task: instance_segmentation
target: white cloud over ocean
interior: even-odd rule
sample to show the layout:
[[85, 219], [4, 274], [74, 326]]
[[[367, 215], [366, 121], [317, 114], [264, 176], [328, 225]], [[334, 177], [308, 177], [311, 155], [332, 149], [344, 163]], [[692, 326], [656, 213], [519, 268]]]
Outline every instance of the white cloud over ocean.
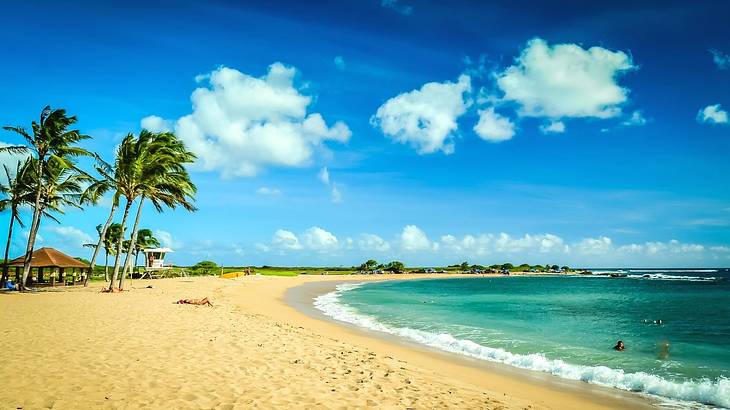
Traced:
[[315, 252], [322, 258], [348, 258], [350, 264], [359, 263], [362, 258], [375, 258], [382, 261], [391, 260], [401, 260], [413, 265], [446, 265], [467, 260], [472, 263], [489, 264], [509, 262], [516, 263], [551, 263], [585, 267], [614, 266], [692, 266], [705, 260], [730, 261], [730, 245], [705, 245], [674, 240], [618, 244], [608, 236], [588, 237], [573, 241], [569, 241], [555, 234], [539, 233], [514, 236], [507, 233], [480, 233], [462, 235], [444, 234], [432, 240], [424, 230], [415, 225], [406, 225], [390, 241], [375, 233], [361, 233], [356, 241], [348, 237], [341, 241], [333, 232], [314, 226], [297, 235], [290, 231], [281, 229], [276, 232], [271, 244], [260, 244], [259, 251], [265, 253], [276, 252], [280, 254], [287, 253]]

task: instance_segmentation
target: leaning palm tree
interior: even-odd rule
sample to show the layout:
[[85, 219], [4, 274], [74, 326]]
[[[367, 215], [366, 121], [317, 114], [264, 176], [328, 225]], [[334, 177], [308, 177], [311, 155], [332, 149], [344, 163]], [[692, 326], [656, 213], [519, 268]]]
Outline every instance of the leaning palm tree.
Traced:
[[8, 264], [9, 251], [12, 240], [13, 230], [16, 221], [21, 228], [25, 226], [20, 218], [20, 206], [31, 204], [33, 191], [31, 182], [27, 172], [31, 162], [27, 160], [22, 162], [17, 163], [15, 172], [11, 174], [9, 167], [3, 163], [4, 170], [8, 185], [0, 184], [0, 192], [7, 197], [0, 201], [0, 211], [10, 210], [10, 216], [7, 242], [5, 249], [2, 276], [0, 280], [0, 287], [4, 286], [8, 278]]
[[146, 145], [139, 151], [139, 163], [136, 181], [135, 193], [139, 196], [139, 202], [132, 233], [132, 238], [127, 248], [123, 274], [119, 280], [119, 289], [123, 289], [126, 272], [130, 270], [131, 257], [136, 239], [141, 214], [145, 200], [149, 200], [158, 212], [162, 212], [165, 207], [173, 209], [180, 206], [189, 211], [195, 211], [193, 200], [196, 189], [190, 178], [185, 166], [193, 162], [196, 158], [174, 134], [169, 132], [159, 133], [152, 133], [143, 129], [138, 139], [147, 141]]
[[[117, 183], [115, 170], [113, 166], [105, 162], [96, 154], [96, 163], [94, 167], [101, 177], [93, 181], [84, 192], [81, 199], [82, 203], [95, 204], [108, 192], [113, 190], [112, 203], [108, 217], [104, 224], [97, 227], [99, 238], [97, 243], [94, 247], [94, 251], [89, 264], [90, 272], [93, 272], [100, 250], [103, 246], [108, 259], [109, 250], [106, 239], [108, 230], [112, 222], [116, 210], [119, 204], [119, 193], [116, 189]], [[108, 274], [108, 262], [105, 265], [105, 280], [109, 281]], [[89, 274], [84, 281], [84, 286], [88, 286]]]
[[35, 160], [35, 174], [38, 178], [34, 185], [35, 195], [33, 207], [33, 212], [24, 261], [23, 274], [20, 288], [24, 289], [27, 278], [30, 272], [32, 254], [43, 213], [42, 200], [42, 192], [45, 188], [44, 183], [45, 169], [52, 159], [56, 164], [54, 166], [78, 171], [71, 159], [78, 156], [91, 155], [88, 151], [75, 145], [80, 141], [91, 137], [82, 134], [77, 130], [68, 129], [77, 121], [76, 116], [67, 116], [64, 109], [53, 109], [47, 105], [42, 111], [38, 122], [32, 121], [32, 133], [19, 126], [14, 127], [8, 126], [3, 128], [21, 135], [29, 145], [9, 146], [0, 148], [0, 152], [30, 153]]

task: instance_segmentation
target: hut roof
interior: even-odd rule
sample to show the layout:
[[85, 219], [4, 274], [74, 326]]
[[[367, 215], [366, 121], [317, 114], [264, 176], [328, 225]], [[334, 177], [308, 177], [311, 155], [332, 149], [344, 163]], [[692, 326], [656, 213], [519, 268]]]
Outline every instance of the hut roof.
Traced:
[[[49, 267], [62, 268], [88, 268], [88, 265], [53, 248], [44, 247], [34, 251], [32, 255], [31, 267], [38, 268], [45, 268]], [[22, 256], [8, 262], [8, 266], [23, 266], [24, 256]]]

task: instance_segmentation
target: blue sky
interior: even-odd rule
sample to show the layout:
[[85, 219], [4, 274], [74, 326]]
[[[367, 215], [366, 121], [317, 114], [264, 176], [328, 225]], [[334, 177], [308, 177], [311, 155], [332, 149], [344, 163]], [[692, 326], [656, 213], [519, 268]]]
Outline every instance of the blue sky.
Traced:
[[[404, 0], [349, 2], [270, 2], [265, 5], [234, 2], [127, 2], [114, 6], [82, 1], [69, 6], [45, 1], [8, 5], [0, 17], [0, 124], [28, 126], [47, 103], [78, 116], [80, 130], [94, 137], [86, 146], [109, 159], [122, 135], [145, 128], [174, 130], [201, 159], [190, 171], [198, 188], [198, 213], [144, 211], [142, 222], [176, 250], [173, 262], [184, 264], [208, 258], [224, 264], [353, 265], [369, 257], [421, 265], [456, 263], [464, 260], [487, 264], [506, 261], [594, 266], [727, 266], [730, 261], [730, 192], [728, 188], [730, 139], [730, 31], [726, 20], [730, 7], [719, 2], [614, 2], [597, 7], [580, 2], [534, 4], [527, 2], [450, 2], [447, 6]], [[105, 219], [107, 203], [82, 211], [68, 211], [59, 226], [47, 220], [41, 229], [42, 243], [88, 258], [80, 244], [95, 236], [94, 227]], [[20, 140], [5, 131], [0, 142], [12, 145]], [[19, 233], [11, 251], [15, 256], [21, 251], [23, 238]]]

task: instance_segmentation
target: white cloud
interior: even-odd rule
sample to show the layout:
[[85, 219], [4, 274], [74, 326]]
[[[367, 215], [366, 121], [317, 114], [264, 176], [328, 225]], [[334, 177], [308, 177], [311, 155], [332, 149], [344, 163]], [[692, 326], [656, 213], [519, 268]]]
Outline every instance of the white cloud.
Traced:
[[550, 45], [544, 40], [537, 38], [530, 41], [512, 66], [496, 74], [497, 85], [504, 93], [503, 100], [518, 103], [521, 116], [558, 118], [569, 117], [584, 117], [607, 118], [618, 116], [621, 112], [620, 105], [626, 102], [629, 91], [617, 84], [617, 77], [627, 71], [635, 68], [629, 56], [622, 51], [613, 51], [600, 47], [592, 47], [587, 50], [576, 44], [562, 44]]
[[313, 250], [319, 252], [328, 252], [336, 250], [339, 248], [339, 242], [336, 236], [329, 232], [321, 228], [315, 226], [308, 229], [301, 235], [303, 243], [306, 249]]
[[635, 110], [628, 119], [623, 122], [622, 124], [626, 126], [642, 126], [646, 124], [647, 122], [642, 113], [641, 110]]
[[437, 240], [431, 240], [423, 230], [414, 225], [406, 225], [394, 241], [395, 246], [377, 234], [367, 233], [359, 235], [356, 240], [348, 237], [341, 241], [334, 234], [316, 226], [310, 228], [297, 236], [292, 231], [278, 230], [271, 244], [255, 243], [254, 248], [261, 252], [279, 251], [282, 255], [289, 250], [296, 251], [300, 256], [315, 253], [320, 256], [343, 258], [341, 262], [347, 264], [373, 253], [380, 255], [377, 259], [401, 259], [410, 264], [443, 264], [466, 260], [476, 263], [487, 264], [509, 262], [516, 263], [545, 263], [566, 264], [572, 266], [678, 266], [720, 259], [730, 259], [730, 246], [721, 244], [705, 245], [694, 243], [686, 243], [675, 240], [625, 244], [620, 246], [607, 236], [590, 237], [570, 243], [555, 234], [543, 233], [512, 236], [506, 233], [467, 234], [461, 237], [448, 234], [442, 236]]
[[344, 71], [346, 68], [346, 64], [344, 58], [341, 56], [339, 55], [335, 57], [333, 61], [335, 66], [338, 70]]
[[499, 142], [511, 139], [515, 134], [515, 125], [511, 122], [509, 118], [502, 116], [494, 111], [494, 108], [489, 108], [487, 109], [478, 111], [479, 117], [479, 121], [473, 128], [477, 135], [484, 140], [492, 142]]
[[458, 128], [457, 119], [464, 114], [470, 102], [465, 97], [471, 90], [471, 78], [466, 75], [461, 75], [456, 83], [452, 82], [437, 83], [433, 82], [425, 84], [419, 89], [404, 93], [390, 99], [380, 106], [371, 120], [372, 125], [380, 128], [386, 136], [400, 143], [409, 145], [415, 148], [419, 154], [426, 154], [441, 151], [448, 155], [454, 151], [453, 134]]
[[182, 248], [184, 246], [183, 242], [175, 239], [172, 234], [167, 231], [158, 229], [154, 231], [154, 237], [158, 239], [162, 247], [170, 248], [174, 250]]
[[299, 240], [296, 235], [292, 232], [287, 230], [280, 229], [275, 232], [272, 242], [274, 246], [281, 249], [292, 250], [297, 250], [302, 249], [302, 245], [300, 244]]
[[332, 185], [331, 192], [331, 198], [333, 203], [341, 203], [342, 201], [342, 195], [339, 189], [337, 184], [333, 183]]
[[550, 123], [542, 125], [539, 127], [541, 132], [545, 134], [552, 133], [561, 133], [565, 132], [565, 124], [561, 121], [551, 121]]
[[407, 251], [419, 251], [432, 249], [433, 245], [426, 235], [421, 229], [414, 225], [408, 225], [404, 227], [400, 236], [401, 247]]
[[344, 122], [337, 122], [329, 128], [320, 113], [306, 113], [313, 97], [302, 94], [294, 84], [296, 69], [277, 62], [270, 66], [266, 75], [255, 77], [227, 67], [221, 67], [206, 75], [195, 77], [200, 82], [208, 83], [192, 92], [193, 113], [177, 119], [174, 128], [176, 133], [198, 157], [197, 168], [206, 171], [219, 171], [224, 177], [253, 176], [267, 166], [298, 167], [309, 164], [316, 151], [327, 141], [347, 142], [352, 133]]
[[585, 255], [603, 255], [608, 253], [612, 250], [613, 246], [612, 240], [610, 238], [603, 236], [596, 238], [586, 238], [580, 241], [574, 248], [579, 253]]
[[713, 105], [709, 105], [700, 110], [697, 116], [697, 120], [702, 123], [724, 124], [728, 123], [728, 115], [727, 111], [723, 110], [720, 104], [715, 104]]
[[408, 15], [412, 14], [413, 7], [409, 5], [404, 5], [400, 3], [400, 0], [381, 0], [381, 6], [387, 8], [391, 9], [399, 13], [404, 15]]
[[280, 189], [263, 186], [256, 190], [256, 193], [260, 195], [267, 196], [279, 196], [283, 193], [279, 190]]
[[96, 243], [92, 237], [79, 229], [75, 227], [71, 226], [50, 226], [44, 229], [48, 230], [47, 231], [55, 233], [63, 239], [65, 245], [80, 246], [91, 243]]
[[142, 119], [140, 123], [142, 129], [145, 129], [152, 132], [167, 132], [172, 131], [173, 125], [171, 121], [162, 118], [154, 115], [150, 115]]
[[374, 234], [361, 234], [358, 242], [358, 246], [361, 250], [368, 251], [388, 252], [391, 248], [390, 244], [385, 240], [379, 236]]
[[318, 178], [323, 184], [328, 185], [330, 184], [330, 177], [329, 172], [326, 166], [319, 171], [318, 176], [317, 174]]
[[710, 50], [710, 52], [713, 56], [713, 61], [720, 70], [730, 69], [730, 55], [729, 55], [718, 50]]

